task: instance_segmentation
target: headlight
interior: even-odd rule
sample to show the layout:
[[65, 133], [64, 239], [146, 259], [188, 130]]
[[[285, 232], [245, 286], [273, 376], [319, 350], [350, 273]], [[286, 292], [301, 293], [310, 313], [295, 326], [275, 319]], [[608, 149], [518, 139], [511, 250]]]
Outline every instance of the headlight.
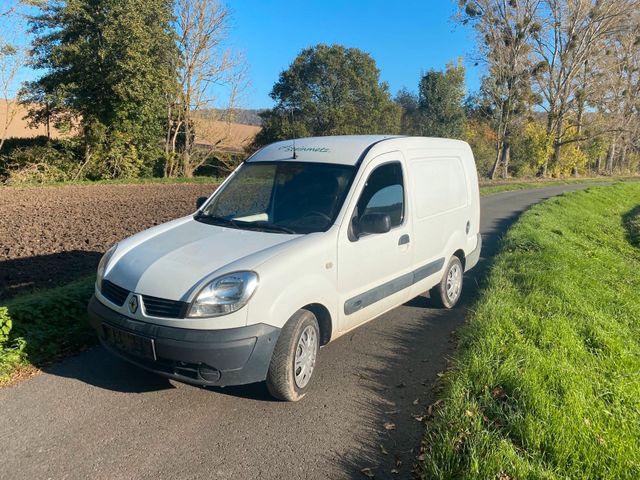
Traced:
[[247, 271], [241, 271], [228, 274], [215, 279], [205, 286], [199, 293], [189, 309], [188, 317], [210, 317], [224, 315], [238, 310], [244, 306], [252, 296], [258, 285], [258, 277], [255, 272]]
[[109, 249], [102, 257], [99, 263], [97, 271], [96, 279], [96, 283], [98, 290], [102, 290], [102, 283], [106, 268], [112, 256], [116, 249], [117, 244]]

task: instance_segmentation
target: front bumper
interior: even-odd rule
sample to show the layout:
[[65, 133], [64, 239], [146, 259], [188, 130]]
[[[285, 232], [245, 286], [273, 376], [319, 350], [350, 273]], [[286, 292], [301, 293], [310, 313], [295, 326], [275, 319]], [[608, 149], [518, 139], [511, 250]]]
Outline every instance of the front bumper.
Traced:
[[[264, 324], [259, 324], [237, 328], [218, 330], [199, 330], [162, 326], [135, 320], [112, 310], [92, 296], [88, 308], [90, 322], [97, 332], [101, 342], [110, 352], [140, 367], [170, 378], [197, 385], [226, 386], [247, 384], [265, 380], [273, 351], [281, 329]], [[114, 328], [152, 340], [154, 351], [153, 358], [147, 358], [113, 345], [108, 339], [107, 329]]]

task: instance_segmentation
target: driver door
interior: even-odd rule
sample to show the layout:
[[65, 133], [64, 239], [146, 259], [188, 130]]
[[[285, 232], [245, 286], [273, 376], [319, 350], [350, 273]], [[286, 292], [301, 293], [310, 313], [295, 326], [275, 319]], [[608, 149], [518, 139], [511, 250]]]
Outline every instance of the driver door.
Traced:
[[[341, 331], [349, 330], [409, 300], [410, 288], [413, 281], [411, 241], [412, 229], [409, 214], [405, 160], [400, 152], [392, 152], [376, 157], [366, 166], [356, 188], [356, 194], [351, 200], [346, 221], [341, 226], [338, 243], [338, 288], [340, 299]], [[387, 214], [391, 221], [391, 228], [387, 233], [358, 234], [357, 229], [358, 222], [366, 213]]]

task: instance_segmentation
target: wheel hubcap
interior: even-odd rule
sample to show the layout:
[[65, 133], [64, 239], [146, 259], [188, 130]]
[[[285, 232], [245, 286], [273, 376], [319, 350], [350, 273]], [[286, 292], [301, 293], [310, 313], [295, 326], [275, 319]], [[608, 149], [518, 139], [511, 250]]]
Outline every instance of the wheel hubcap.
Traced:
[[318, 347], [318, 341], [316, 331], [313, 327], [309, 325], [303, 331], [299, 338], [296, 350], [294, 365], [294, 372], [295, 382], [298, 388], [304, 388], [308, 383], [311, 377], [315, 365]]
[[460, 295], [462, 283], [462, 272], [460, 267], [458, 264], [454, 264], [449, 270], [448, 275], [447, 273], [446, 291], [448, 299], [453, 302], [457, 300], [458, 296]]

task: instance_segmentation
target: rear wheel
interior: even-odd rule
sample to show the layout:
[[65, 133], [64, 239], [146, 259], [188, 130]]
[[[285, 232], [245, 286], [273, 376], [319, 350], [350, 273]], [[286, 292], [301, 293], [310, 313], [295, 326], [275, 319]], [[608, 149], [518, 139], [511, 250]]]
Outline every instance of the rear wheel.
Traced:
[[299, 310], [286, 323], [281, 332], [272, 356], [266, 382], [269, 391], [275, 398], [286, 401], [298, 401], [305, 395], [309, 387], [311, 378], [314, 370], [319, 348], [319, 328], [317, 320], [314, 314], [306, 310]]
[[453, 256], [446, 268], [443, 276], [441, 282], [430, 290], [430, 296], [432, 303], [439, 307], [450, 309], [456, 305], [461, 296], [463, 284], [463, 275], [464, 271], [460, 260], [457, 256]]

